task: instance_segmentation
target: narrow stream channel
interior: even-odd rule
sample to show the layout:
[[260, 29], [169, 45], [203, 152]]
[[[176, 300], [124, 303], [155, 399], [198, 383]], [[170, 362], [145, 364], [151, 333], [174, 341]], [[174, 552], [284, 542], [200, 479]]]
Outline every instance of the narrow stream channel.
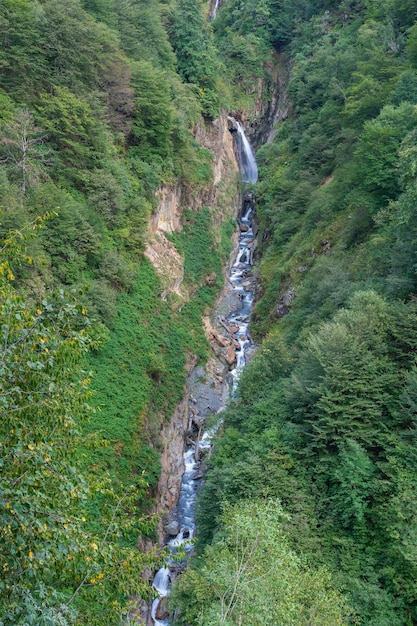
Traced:
[[[229, 281], [241, 305], [226, 317], [226, 324], [232, 331], [241, 349], [236, 349], [237, 360], [235, 369], [231, 371], [232, 379], [230, 393], [233, 397], [240, 374], [246, 363], [247, 353], [252, 345], [249, 332], [249, 324], [254, 296], [252, 286], [252, 281], [247, 279], [251, 274], [253, 264], [252, 255], [252, 244], [255, 237], [253, 226], [254, 196], [249, 192], [245, 192], [240, 219], [240, 232], [239, 245], [235, 261], [231, 268]], [[196, 531], [195, 516], [195, 506], [198, 490], [201, 482], [200, 465], [196, 458], [196, 445], [189, 445], [184, 454], [185, 471], [182, 478], [179, 499], [176, 509], [175, 521], [179, 524], [180, 532], [167, 543], [168, 549], [174, 554], [182, 549], [189, 553], [193, 548], [192, 540]], [[169, 560], [155, 575], [152, 586], [158, 594], [152, 605], [151, 615], [156, 626], [169, 626], [170, 622], [167, 613], [164, 599], [169, 595], [171, 580], [170, 565], [174, 567], [174, 560]], [[237, 121], [237, 144], [242, 180], [244, 184], [257, 182], [258, 172], [255, 157], [241, 125]], [[205, 432], [198, 444], [199, 450], [210, 447], [210, 441], [217, 428]]]

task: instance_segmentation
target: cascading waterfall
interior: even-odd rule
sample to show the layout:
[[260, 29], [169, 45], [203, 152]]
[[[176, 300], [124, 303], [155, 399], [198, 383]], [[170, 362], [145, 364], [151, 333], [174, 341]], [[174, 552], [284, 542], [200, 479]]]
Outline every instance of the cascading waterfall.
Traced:
[[[236, 330], [233, 333], [238, 343], [236, 368], [232, 371], [231, 395], [235, 392], [240, 374], [246, 363], [247, 351], [252, 345], [249, 333], [249, 324], [254, 296], [251, 282], [248, 278], [252, 268], [252, 244], [254, 240], [253, 221], [254, 199], [253, 194], [245, 193], [240, 221], [241, 231], [236, 259], [231, 269], [229, 281], [239, 298], [240, 307], [227, 316], [227, 325]], [[167, 546], [173, 555], [181, 549], [188, 553], [193, 549], [192, 540], [196, 531], [195, 518], [195, 505], [199, 486], [201, 481], [200, 464], [196, 459], [196, 444], [189, 446], [184, 454], [185, 471], [182, 478], [179, 499], [176, 509], [176, 519], [180, 528], [179, 533], [168, 542]], [[175, 568], [175, 559], [168, 559], [166, 565], [158, 571], [153, 580], [153, 587], [159, 596], [152, 603], [151, 615], [156, 626], [169, 626], [170, 623], [163, 606], [164, 600], [169, 594], [171, 581], [171, 567]], [[240, 124], [238, 122], [238, 149], [243, 182], [257, 183], [258, 171], [253, 152]], [[198, 444], [199, 451], [210, 448], [212, 438], [219, 426], [215, 426], [210, 430], [205, 432]]]
[[243, 183], [256, 183], [258, 179], [258, 169], [255, 157], [248, 140], [240, 123], [236, 121], [237, 127], [239, 160]]
[[216, 18], [218, 9], [219, 9], [220, 0], [216, 0], [211, 17], [211, 21], [212, 21]]
[[[246, 354], [252, 343], [249, 334], [249, 323], [254, 297], [252, 286], [248, 278], [252, 268], [252, 254], [251, 245], [254, 240], [253, 223], [253, 217], [254, 201], [253, 196], [248, 196], [244, 205], [245, 212], [241, 217], [241, 228], [243, 227], [239, 240], [239, 248], [235, 262], [232, 267], [229, 280], [238, 296], [239, 294], [241, 305], [240, 310], [231, 313], [228, 317], [228, 322], [233, 326], [239, 328], [235, 333], [240, 349], [236, 351], [237, 359], [236, 366], [232, 373], [233, 381], [232, 390], [232, 396], [236, 390], [240, 374], [246, 363]], [[256, 182], [256, 179], [250, 182]]]

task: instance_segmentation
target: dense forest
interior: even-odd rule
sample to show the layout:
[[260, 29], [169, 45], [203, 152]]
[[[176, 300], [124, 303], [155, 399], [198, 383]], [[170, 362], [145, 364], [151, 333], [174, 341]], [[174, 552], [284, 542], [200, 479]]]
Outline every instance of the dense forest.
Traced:
[[[230, 405], [213, 454], [199, 509], [199, 558], [175, 588], [173, 603], [181, 606], [180, 624], [325, 624], [348, 623], [385, 626], [417, 624], [416, 599], [416, 354], [416, 167], [417, 5], [413, 1], [300, 3], [266, 1], [255, 5], [228, 0], [221, 9], [215, 27], [219, 47], [245, 36], [272, 44], [287, 75], [289, 111], [277, 126], [275, 139], [258, 150], [261, 177], [257, 189], [259, 231], [259, 288], [252, 326], [261, 347], [242, 375], [238, 398]], [[314, 569], [315, 589], [304, 590]]]
[[[159, 430], [181, 399], [189, 362], [209, 354], [200, 317], [214, 305], [231, 248], [230, 187], [214, 209], [209, 202], [192, 211], [192, 195], [213, 185], [213, 154], [196, 139], [199, 129], [208, 129], [223, 111], [239, 111], [258, 149], [260, 181], [256, 186], [258, 234], [257, 297], [251, 328], [260, 348], [242, 376], [237, 396], [230, 404], [215, 442], [198, 507], [198, 552], [171, 592], [176, 624], [188, 625], [322, 625], [407, 626], [417, 623], [417, 456], [415, 451], [417, 392], [416, 214], [417, 112], [417, 3], [413, 0], [223, 0], [212, 22], [213, 2], [192, 0], [0, 0], [0, 274], [1, 312], [0, 407], [0, 625], [56, 626], [140, 623], [130, 607], [151, 594], [148, 576], [162, 558], [154, 548], [156, 517], [149, 514], [159, 474]], [[182, 230], [169, 237], [184, 262], [184, 297], [169, 293], [146, 254], [148, 222], [157, 208], [159, 190], [171, 185], [183, 188]]]
[[[201, 312], [209, 308], [223, 280], [221, 269], [229, 255], [233, 226], [228, 219], [215, 225], [209, 207], [184, 215], [183, 231], [176, 234], [176, 244], [184, 261], [185, 301], [162, 295], [165, 288], [145, 253], [149, 217], [155, 212], [161, 187], [182, 184], [184, 198], [212, 184], [212, 154], [195, 139], [194, 127], [208, 125], [229, 99], [203, 4], [187, 0], [159, 3], [155, 0], [1, 0], [0, 5], [0, 232], [1, 348], [0, 371], [1, 440], [0, 517], [0, 623], [48, 625], [129, 623], [130, 605], [150, 596], [151, 586], [144, 572], [153, 570], [160, 557], [148, 545], [155, 537], [155, 517], [149, 514], [159, 473], [159, 429], [181, 399], [189, 359], [205, 358], [209, 349], [202, 330]], [[200, 259], [194, 252], [200, 245], [209, 253]], [[218, 276], [206, 286], [206, 275]]]

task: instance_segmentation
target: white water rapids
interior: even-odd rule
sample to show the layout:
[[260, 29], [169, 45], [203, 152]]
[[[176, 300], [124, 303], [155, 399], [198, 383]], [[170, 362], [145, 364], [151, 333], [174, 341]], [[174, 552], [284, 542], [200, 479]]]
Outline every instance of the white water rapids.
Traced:
[[[249, 323], [254, 296], [251, 282], [248, 278], [252, 268], [252, 243], [254, 239], [253, 223], [254, 195], [246, 192], [242, 208], [241, 222], [241, 231], [236, 259], [231, 269], [229, 281], [240, 300], [240, 307], [227, 316], [227, 325], [238, 329], [234, 334], [241, 348], [236, 351], [237, 357], [236, 366], [232, 373], [231, 395], [235, 392], [240, 374], [246, 363], [246, 353], [252, 344], [249, 334]], [[169, 540], [167, 547], [174, 554], [181, 549], [188, 553], [193, 549], [192, 540], [196, 531], [195, 518], [195, 505], [200, 481], [199, 464], [195, 459], [195, 444], [188, 447], [184, 455], [185, 471], [182, 478], [179, 500], [176, 509], [176, 520], [180, 526], [180, 531], [177, 536]], [[253, 183], [257, 181], [258, 171], [254, 154], [241, 126], [238, 122], [238, 144], [239, 158], [243, 181]], [[167, 564], [156, 573], [152, 585], [158, 595], [153, 602], [151, 614], [156, 626], [169, 626], [169, 619], [157, 619], [156, 616], [161, 599], [169, 595], [171, 582], [170, 575], [170, 565], [174, 565], [174, 560], [167, 559]], [[210, 448], [212, 437], [218, 429], [218, 425], [204, 433], [199, 443], [199, 449]]]

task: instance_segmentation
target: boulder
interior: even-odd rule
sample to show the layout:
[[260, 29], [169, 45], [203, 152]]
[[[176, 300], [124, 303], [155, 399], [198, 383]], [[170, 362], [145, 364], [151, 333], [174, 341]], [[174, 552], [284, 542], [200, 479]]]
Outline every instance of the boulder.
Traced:
[[215, 341], [219, 346], [224, 347], [230, 344], [230, 340], [222, 335], [217, 331], [215, 329], [211, 328], [208, 332], [210, 341]]
[[203, 427], [205, 420], [204, 416], [194, 415], [192, 419], [193, 424], [196, 426], [197, 430], [199, 430]]
[[249, 226], [246, 224], [242, 222], [240, 222], [239, 225], [240, 232], [248, 232], [249, 230]]
[[226, 348], [225, 355], [225, 359], [226, 361], [230, 366], [234, 364], [237, 360], [235, 347], [231, 345]]
[[230, 340], [222, 335], [221, 335], [218, 333], [217, 333], [215, 338], [217, 342], [221, 347], [225, 347], [228, 345], [230, 345]]
[[157, 620], [162, 621], [168, 618], [169, 616], [168, 605], [167, 607], [168, 602], [168, 598], [166, 597], [162, 597], [159, 602], [155, 613], [155, 616]]
[[292, 287], [281, 297], [277, 304], [276, 309], [276, 317], [280, 318], [284, 317], [289, 312], [291, 303], [295, 297], [295, 291]]
[[178, 522], [174, 520], [165, 526], [164, 525], [164, 530], [166, 534], [170, 536], [177, 536], [180, 530], [180, 526]]
[[325, 239], [321, 241], [322, 251], [323, 253], [327, 253], [331, 248], [331, 244], [330, 244], [329, 240]]

